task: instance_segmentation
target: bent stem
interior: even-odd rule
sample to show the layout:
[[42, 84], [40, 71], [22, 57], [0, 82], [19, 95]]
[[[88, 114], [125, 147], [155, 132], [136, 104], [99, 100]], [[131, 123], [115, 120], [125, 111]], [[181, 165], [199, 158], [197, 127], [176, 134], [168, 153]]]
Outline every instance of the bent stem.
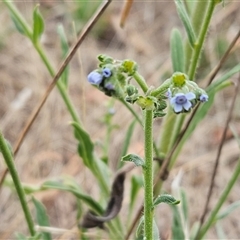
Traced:
[[144, 229], [145, 239], [148, 240], [152, 240], [153, 238], [153, 208], [152, 210], [153, 202], [153, 132], [153, 111], [151, 110], [146, 110], [145, 113], [144, 132], [145, 130], [145, 164], [143, 169], [144, 179], [144, 187], [145, 191], [144, 196]]
[[13, 156], [8, 146], [7, 145], [6, 141], [3, 136], [1, 130], [0, 132], [0, 152], [2, 152], [2, 154], [7, 165], [12, 178], [21, 204], [25, 217], [31, 236], [34, 236], [35, 234], [34, 223], [27, 204], [26, 198], [21, 182], [14, 164]]

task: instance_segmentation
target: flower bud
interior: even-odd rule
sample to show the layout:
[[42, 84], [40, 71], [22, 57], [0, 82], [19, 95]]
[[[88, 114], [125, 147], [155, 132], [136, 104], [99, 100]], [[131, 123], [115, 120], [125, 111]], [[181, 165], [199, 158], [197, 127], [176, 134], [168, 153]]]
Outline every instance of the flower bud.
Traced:
[[98, 85], [102, 82], [103, 78], [101, 74], [95, 71], [92, 71], [88, 76], [88, 78], [87, 76], [89, 82], [94, 85]]

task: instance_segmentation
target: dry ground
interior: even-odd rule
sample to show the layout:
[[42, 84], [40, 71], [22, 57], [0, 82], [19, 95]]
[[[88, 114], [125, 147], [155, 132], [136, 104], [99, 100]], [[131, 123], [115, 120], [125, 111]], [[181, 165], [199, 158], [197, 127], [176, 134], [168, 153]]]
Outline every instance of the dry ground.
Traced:
[[[172, 27], [183, 28], [177, 15], [172, 1], [141, 2], [136, 1], [124, 30], [119, 28], [119, 19], [122, 2], [117, 1], [111, 4], [105, 15], [104, 29], [97, 38], [92, 33], [88, 36], [70, 65], [69, 92], [86, 129], [88, 130], [94, 141], [100, 141], [104, 138], [105, 132], [104, 125], [101, 120], [107, 109], [108, 98], [96, 90], [86, 82], [86, 74], [96, 67], [96, 56], [101, 53], [105, 53], [119, 59], [130, 58], [136, 60], [140, 67], [140, 71], [146, 78], [150, 85], [157, 85], [163, 75], [168, 74], [171, 68], [169, 45], [169, 39]], [[27, 136], [16, 158], [16, 165], [22, 181], [26, 183], [37, 184], [45, 180], [66, 174], [73, 176], [82, 187], [91, 194], [97, 195], [99, 191], [96, 184], [89, 180], [89, 173], [84, 168], [76, 152], [76, 142], [73, 137], [72, 130], [68, 123], [71, 119], [56, 88], [51, 94]], [[42, 96], [51, 79], [45, 67], [29, 41], [21, 35], [14, 29], [5, 6], [0, 2], [0, 84], [0, 126], [6, 138], [14, 145], [31, 112]], [[234, 89], [228, 89], [217, 96], [215, 104], [204, 121], [199, 126], [184, 148], [176, 166], [165, 185], [165, 190], [170, 191], [171, 184], [181, 168], [183, 173], [181, 184], [186, 191], [189, 199], [190, 226], [201, 215], [205, 200], [214, 161], [232, 95]], [[55, 2], [44, 0], [41, 7], [46, 23], [46, 27], [42, 42], [56, 70], [61, 61], [60, 45], [56, 30], [59, 22], [65, 26], [70, 43], [74, 42], [74, 33], [71, 16], [75, 5], [69, 2]], [[228, 44], [239, 30], [240, 14], [240, 2], [234, 1], [224, 7], [218, 6], [214, 15], [206, 46], [208, 62], [208, 67], [212, 68], [217, 64], [219, 57], [214, 51], [216, 41], [223, 38]], [[76, 209], [75, 199], [70, 194], [52, 191], [35, 195], [46, 204], [50, 219], [51, 226], [69, 229], [75, 227]], [[25, 232], [26, 228], [21, 209], [16, 194], [7, 187], [3, 187], [0, 196], [0, 239], [12, 239], [15, 232]], [[212, 207], [229, 179], [234, 168], [239, 151], [237, 144], [229, 132], [229, 139], [225, 145], [217, 178]], [[116, 166], [123, 141], [125, 131], [131, 120], [131, 116], [124, 107], [116, 103], [116, 113], [113, 120], [120, 127], [113, 132], [111, 140], [110, 156], [112, 168]], [[240, 208], [222, 222], [228, 239], [240, 239], [240, 223], [239, 218]], [[159, 215], [159, 225], [163, 238], [170, 231], [171, 215], [168, 207], [161, 207]], [[139, 127], [134, 135], [130, 150], [139, 154], [143, 154], [142, 132]], [[16, 3], [24, 16], [31, 17], [34, 2], [24, 1]], [[232, 191], [228, 199], [228, 204], [240, 199], [240, 181]], [[232, 123], [239, 129], [239, 120], [240, 116], [238, 99], [234, 113]], [[63, 235], [55, 235], [56, 239], [76, 239], [76, 234]], [[212, 230], [208, 233], [207, 239], [217, 239], [216, 231]], [[157, 120], [155, 128], [156, 139], [161, 127], [161, 121]], [[4, 160], [0, 158], [0, 175], [5, 168]], [[239, 52], [239, 41], [234, 50], [236, 56]], [[93, 31], [102, 27], [98, 22]], [[127, 192], [123, 203], [127, 204], [128, 200]], [[120, 213], [124, 218], [124, 211]]]

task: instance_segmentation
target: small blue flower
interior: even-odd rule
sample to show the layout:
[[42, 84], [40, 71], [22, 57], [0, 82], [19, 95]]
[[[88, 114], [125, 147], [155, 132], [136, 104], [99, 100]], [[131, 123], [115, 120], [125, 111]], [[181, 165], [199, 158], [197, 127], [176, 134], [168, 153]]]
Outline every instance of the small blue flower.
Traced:
[[103, 78], [101, 74], [95, 71], [93, 71], [88, 75], [87, 79], [88, 77], [88, 80], [91, 84], [98, 85], [101, 83]]
[[111, 76], [111, 70], [108, 68], [104, 68], [102, 72], [104, 77], [106, 77], [107, 78]]
[[200, 101], [203, 102], [207, 102], [208, 100], [208, 95], [206, 94], [201, 94], [201, 96], [199, 98]]
[[190, 92], [189, 92], [185, 94], [183, 93], [177, 93], [175, 96], [171, 98], [170, 102], [173, 107], [175, 112], [178, 113], [182, 112], [184, 110], [189, 111], [192, 106], [192, 103], [189, 101], [196, 98], [196, 95], [194, 93]]
[[113, 84], [109, 83], [106, 83], [104, 87], [109, 90], [114, 90], [114, 88]]
[[169, 87], [166, 93], [166, 97], [167, 95], [168, 99], [171, 99], [172, 95], [172, 93], [170, 89]]

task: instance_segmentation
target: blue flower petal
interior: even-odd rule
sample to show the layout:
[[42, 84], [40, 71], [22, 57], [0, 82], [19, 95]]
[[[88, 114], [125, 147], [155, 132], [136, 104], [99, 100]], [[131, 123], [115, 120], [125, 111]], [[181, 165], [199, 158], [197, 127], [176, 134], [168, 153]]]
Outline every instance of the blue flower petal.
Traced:
[[183, 110], [183, 106], [178, 104], [174, 104], [174, 112], [178, 113], [182, 111]]
[[179, 93], [175, 94], [175, 97], [185, 96], [185, 94], [183, 93]]
[[103, 78], [101, 74], [95, 71], [93, 71], [88, 75], [87, 79], [88, 77], [88, 80], [91, 84], [98, 85], [101, 83]]
[[169, 87], [166, 93], [166, 95], [170, 100], [172, 96], [172, 93]]
[[170, 100], [170, 104], [173, 105], [175, 105], [176, 101], [176, 97], [172, 97]]
[[194, 93], [190, 92], [186, 93], [185, 95], [187, 99], [188, 100], [192, 100], [196, 98], [196, 95]]
[[190, 101], [187, 101], [183, 106], [183, 107], [187, 112], [192, 106], [192, 105]]
[[106, 77], [107, 78], [111, 76], [111, 70], [108, 68], [104, 68], [102, 72], [104, 77]]

